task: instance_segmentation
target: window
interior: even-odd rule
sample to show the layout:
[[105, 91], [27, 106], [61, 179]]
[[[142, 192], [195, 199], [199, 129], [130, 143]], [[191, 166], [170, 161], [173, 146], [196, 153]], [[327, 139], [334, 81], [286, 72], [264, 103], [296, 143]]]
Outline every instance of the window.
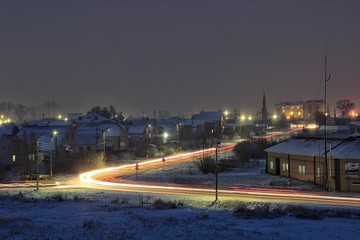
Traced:
[[125, 147], [125, 142], [120, 142], [120, 147]]
[[90, 152], [91, 150], [91, 146], [87, 146], [87, 151]]
[[285, 172], [289, 171], [288, 170], [288, 163], [283, 163], [282, 166], [282, 170]]
[[320, 177], [320, 169], [319, 166], [316, 170], [316, 177]]
[[298, 168], [299, 174], [300, 174], [304, 175], [305, 173], [305, 166], [303, 165], [299, 165]]
[[274, 162], [272, 161], [270, 161], [270, 169], [272, 169], [273, 171], [274, 167]]
[[34, 161], [35, 159], [35, 154], [30, 154], [29, 153], [28, 158], [30, 161]]
[[15, 162], [16, 160], [16, 155], [12, 155], [12, 161]]
[[81, 145], [79, 148], [79, 152], [82, 152], [83, 151], [83, 147]]

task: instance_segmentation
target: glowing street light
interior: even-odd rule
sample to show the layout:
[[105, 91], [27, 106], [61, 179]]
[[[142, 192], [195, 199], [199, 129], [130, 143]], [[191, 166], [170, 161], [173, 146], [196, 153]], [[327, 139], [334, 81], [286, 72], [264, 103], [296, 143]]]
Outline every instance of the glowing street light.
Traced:
[[167, 141], [167, 137], [168, 139], [169, 135], [167, 132], [164, 132], [163, 135], [163, 143], [166, 143]]
[[[57, 136], [58, 132], [55, 130], [54, 130], [51, 135], [50, 144], [50, 179], [52, 179], [53, 175], [52, 166], [53, 156], [52, 158], [53, 146], [53, 142], [55, 137]], [[55, 147], [56, 149], [56, 146]]]
[[216, 146], [215, 153], [215, 203], [218, 199], [218, 149], [219, 145], [221, 142], [222, 141], [218, 141]]

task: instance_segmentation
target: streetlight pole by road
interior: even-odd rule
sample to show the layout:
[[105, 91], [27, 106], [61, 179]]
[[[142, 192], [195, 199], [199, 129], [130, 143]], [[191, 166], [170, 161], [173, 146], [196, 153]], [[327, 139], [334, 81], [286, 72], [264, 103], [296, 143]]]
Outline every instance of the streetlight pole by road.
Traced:
[[40, 143], [40, 139], [37, 139], [36, 146], [36, 190], [39, 190], [39, 157]]
[[[51, 135], [50, 144], [50, 179], [54, 178], [53, 177], [53, 170], [52, 172], [53, 166], [52, 167], [53, 158], [53, 154], [52, 156], [53, 149], [53, 145], [54, 139], [56, 136], [58, 132], [55, 130], [54, 130]], [[56, 145], [55, 148], [56, 150]]]
[[215, 203], [218, 199], [218, 149], [219, 145], [221, 142], [222, 141], [218, 141], [216, 146], [215, 153]]

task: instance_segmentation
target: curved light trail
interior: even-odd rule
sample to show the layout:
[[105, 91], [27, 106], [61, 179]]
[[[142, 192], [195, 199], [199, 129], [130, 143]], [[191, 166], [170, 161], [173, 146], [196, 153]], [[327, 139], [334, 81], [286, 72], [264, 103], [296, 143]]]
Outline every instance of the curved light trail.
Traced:
[[[178, 195], [182, 195], [205, 196], [209, 197], [215, 195], [215, 190], [206, 187], [198, 188], [191, 186], [182, 186], [178, 185], [170, 186], [165, 185], [145, 184], [133, 181], [116, 181], [116, 178], [128, 175], [134, 175], [136, 171], [136, 164], [126, 164], [119, 166], [91, 171], [80, 175], [80, 180], [83, 185], [93, 188], [105, 189], [129, 192], [137, 192], [157, 194]], [[324, 195], [319, 195], [315, 193], [306, 193], [293, 190], [280, 190], [258, 189], [236, 189], [237, 188], [219, 188], [218, 193], [222, 199], [230, 199], [277, 202], [317, 204], [326, 205], [351, 206], [360, 206], [360, 198], [356, 197]], [[191, 161], [192, 159], [200, 154], [216, 152], [216, 148], [212, 148], [193, 152], [170, 157], [166, 157], [166, 165], [177, 164], [181, 162]], [[162, 167], [163, 162], [163, 158], [160, 158], [152, 160], [138, 163], [139, 172]], [[219, 148], [218, 149], [219, 152], [232, 150], [235, 145]]]

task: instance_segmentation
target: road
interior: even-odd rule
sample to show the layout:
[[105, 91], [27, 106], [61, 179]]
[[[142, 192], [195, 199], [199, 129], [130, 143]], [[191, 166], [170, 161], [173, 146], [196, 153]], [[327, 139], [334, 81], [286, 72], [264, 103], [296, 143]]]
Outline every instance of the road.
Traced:
[[[204, 187], [196, 187], [189, 185], [162, 184], [144, 183], [120, 179], [122, 177], [136, 174], [136, 164], [127, 164], [122, 166], [97, 170], [81, 174], [80, 179], [81, 183], [86, 187], [119, 191], [128, 192], [138, 192], [156, 194], [191, 196], [202, 196], [208, 199], [213, 197], [216, 194], [214, 188]], [[352, 206], [360, 207], [360, 198], [348, 196], [336, 196], [329, 194], [310, 192], [304, 192], [292, 190], [247, 189], [241, 189], [220, 187], [218, 191], [219, 199], [224, 200], [232, 199], [233, 200], [256, 201], [260, 201], [284, 203], [299, 203], [323, 205]], [[165, 159], [165, 164], [170, 165], [188, 161], [192, 161], [195, 156], [205, 153], [214, 152], [216, 148], [206, 149], [206, 150], [183, 154], [171, 157]], [[146, 171], [163, 167], [163, 159], [160, 158], [144, 162], [138, 163], [138, 172]], [[218, 148], [218, 152], [230, 151], [234, 146], [226, 146], [228, 147]]]

